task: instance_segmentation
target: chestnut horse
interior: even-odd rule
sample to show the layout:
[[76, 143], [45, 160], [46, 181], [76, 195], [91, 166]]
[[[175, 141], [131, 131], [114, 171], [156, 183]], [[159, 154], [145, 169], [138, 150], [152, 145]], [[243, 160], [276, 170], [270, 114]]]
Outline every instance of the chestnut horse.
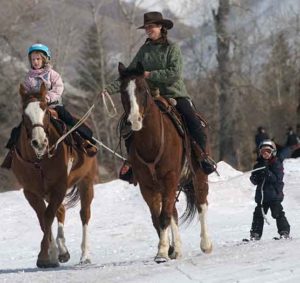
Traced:
[[[15, 175], [22, 186], [25, 197], [36, 213], [43, 233], [43, 237], [41, 243], [37, 261], [37, 266], [43, 268], [55, 267], [59, 266], [59, 262], [65, 262], [69, 260], [70, 256], [67, 248], [65, 244], [64, 232], [65, 208], [63, 202], [69, 188], [75, 186], [77, 198], [80, 197], [81, 205], [80, 215], [82, 223], [83, 235], [81, 246], [82, 253], [80, 263], [86, 263], [90, 262], [90, 257], [88, 247], [88, 225], [90, 217], [90, 208], [93, 197], [93, 183], [96, 172], [96, 157], [89, 157], [83, 152], [75, 148], [72, 149], [63, 142], [59, 143], [57, 149], [50, 153], [51, 146], [56, 143], [60, 136], [50, 119], [51, 114], [46, 101], [46, 89], [44, 84], [42, 84], [40, 93], [26, 93], [22, 84], [20, 87], [20, 93], [22, 100], [23, 111], [20, 136], [13, 153], [12, 170]], [[58, 222], [58, 230], [56, 244], [51, 229], [55, 215]]]
[[[186, 158], [183, 139], [179, 134], [169, 117], [160, 111], [150, 93], [150, 90], [143, 76], [144, 70], [142, 65], [138, 63], [137, 68], [133, 70], [126, 69], [122, 63], [119, 63], [119, 71], [121, 84], [120, 88], [121, 98], [127, 121], [131, 124], [132, 134], [130, 143], [128, 159], [132, 166], [135, 180], [139, 183], [141, 193], [149, 208], [151, 214], [153, 225], [157, 232], [159, 239], [158, 250], [155, 260], [158, 263], [167, 261], [169, 259], [178, 259], [181, 255], [181, 243], [178, 226], [178, 214], [175, 205], [177, 192], [180, 181], [180, 176], [183, 169]], [[200, 247], [203, 252], [208, 253], [212, 252], [212, 243], [208, 235], [207, 226], [207, 206], [208, 184], [207, 176], [202, 171], [195, 157], [191, 156], [191, 161], [193, 176], [193, 183], [189, 187], [187, 194], [187, 207], [184, 215], [187, 216], [187, 220], [198, 212], [201, 225], [201, 231], [200, 235], [201, 239]], [[169, 238], [169, 232], [171, 232], [172, 239], [171, 244]]]

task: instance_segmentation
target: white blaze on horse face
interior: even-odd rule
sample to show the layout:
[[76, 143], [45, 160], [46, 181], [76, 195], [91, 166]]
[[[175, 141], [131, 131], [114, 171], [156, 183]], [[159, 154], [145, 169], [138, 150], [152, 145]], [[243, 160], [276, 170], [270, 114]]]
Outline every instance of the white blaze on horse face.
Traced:
[[[39, 126], [32, 128], [32, 139], [31, 141], [33, 148], [38, 156], [42, 156], [45, 152], [48, 144], [48, 140], [45, 132], [43, 127]], [[38, 102], [33, 102], [29, 103], [25, 110], [25, 114], [28, 116], [31, 121], [32, 125], [43, 125], [43, 121], [45, 113], [45, 111], [44, 110], [40, 108], [40, 102], [36, 101]]]
[[142, 129], [142, 117], [139, 111], [139, 106], [137, 102], [136, 95], [135, 96], [136, 85], [135, 80], [131, 80], [128, 85], [127, 90], [129, 96], [130, 104], [130, 112], [128, 116], [128, 120], [131, 124], [131, 127], [133, 131], [138, 131]]

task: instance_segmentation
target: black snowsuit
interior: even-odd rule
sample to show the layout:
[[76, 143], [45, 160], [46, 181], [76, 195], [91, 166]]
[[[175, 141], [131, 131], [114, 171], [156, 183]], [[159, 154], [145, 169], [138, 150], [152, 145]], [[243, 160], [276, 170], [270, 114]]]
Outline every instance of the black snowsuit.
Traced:
[[264, 166], [267, 168], [253, 172], [250, 177], [250, 181], [255, 185], [257, 185], [255, 197], [255, 201], [257, 205], [254, 211], [252, 225], [250, 235], [257, 234], [260, 238], [263, 232], [264, 220], [262, 212], [262, 207], [265, 214], [266, 214], [270, 208], [272, 217], [276, 220], [277, 227], [279, 235], [289, 234], [290, 230], [290, 226], [285, 216], [281, 203], [284, 197], [283, 190], [284, 183], [283, 182], [284, 171], [283, 173], [283, 166], [281, 162], [277, 157], [273, 157], [269, 160], [265, 160], [261, 157], [259, 157], [256, 164], [254, 165], [254, 169], [259, 168]]

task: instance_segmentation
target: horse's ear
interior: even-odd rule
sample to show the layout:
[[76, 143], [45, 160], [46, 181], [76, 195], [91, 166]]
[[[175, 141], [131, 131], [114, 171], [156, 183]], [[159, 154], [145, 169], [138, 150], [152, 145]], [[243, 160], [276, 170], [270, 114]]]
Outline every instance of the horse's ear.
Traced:
[[47, 93], [47, 89], [45, 84], [44, 81], [41, 85], [40, 90], [40, 95], [44, 98], [45, 98]]
[[138, 60], [136, 68], [138, 73], [142, 75], [143, 73], [144, 75], [144, 69], [143, 64], [139, 61]]
[[26, 92], [25, 87], [22, 83], [21, 83], [19, 87], [19, 93], [21, 96], [22, 98], [24, 96]]
[[119, 74], [121, 75], [126, 69], [125, 65], [121, 62], [119, 62], [118, 67]]

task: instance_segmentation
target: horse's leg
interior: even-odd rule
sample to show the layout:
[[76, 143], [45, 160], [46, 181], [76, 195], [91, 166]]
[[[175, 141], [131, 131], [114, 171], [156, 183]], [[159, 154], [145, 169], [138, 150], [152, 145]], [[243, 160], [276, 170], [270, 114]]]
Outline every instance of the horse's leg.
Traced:
[[[156, 191], [155, 192], [151, 186], [140, 183], [140, 187], [141, 193], [143, 197], [149, 208], [151, 215], [153, 225], [158, 235], [160, 241], [159, 244], [161, 241], [161, 234], [160, 221], [161, 207], [162, 197], [160, 192]], [[168, 260], [168, 252], [166, 252], [166, 253], [164, 261]], [[158, 256], [156, 256], [155, 261], [157, 257]], [[168, 251], [168, 248], [166, 248], [167, 250]]]
[[[160, 220], [160, 242], [157, 256], [156, 261], [159, 261], [160, 256], [164, 259], [166, 247], [167, 249], [167, 254], [171, 256], [172, 259], [181, 257], [181, 243], [178, 226], [178, 218], [177, 211], [175, 207], [175, 203], [176, 195], [177, 188], [178, 178], [174, 172], [170, 172], [167, 176], [164, 177], [163, 184], [164, 187], [162, 200], [161, 213], [159, 218]], [[168, 230], [169, 227], [171, 227], [172, 239], [172, 245], [170, 246]]]
[[171, 226], [172, 240], [171, 245], [168, 252], [170, 258], [173, 259], [180, 258], [182, 254], [181, 253], [181, 241], [178, 226], [178, 215], [177, 210], [174, 205], [174, 210], [173, 215], [171, 219]]
[[66, 189], [62, 187], [58, 187], [55, 191], [53, 190], [51, 191], [48, 205], [44, 214], [44, 236], [41, 243], [41, 250], [38, 256], [37, 266], [42, 268], [55, 267], [59, 266], [58, 257], [58, 250], [56, 246], [54, 238], [52, 234], [51, 228], [57, 211], [63, 200], [65, 195]]
[[162, 201], [160, 217], [159, 216], [160, 234], [160, 238], [157, 255], [155, 259], [156, 262], [165, 262], [168, 258], [170, 245], [169, 238], [169, 229], [171, 222], [172, 224], [173, 232], [175, 236], [174, 246], [176, 257], [181, 257], [181, 243], [178, 228], [175, 221], [173, 217], [175, 202], [178, 179], [174, 171], [170, 171], [165, 177], [164, 175], [163, 184]]
[[27, 190], [24, 188], [23, 192], [25, 197], [31, 206], [35, 211], [39, 221], [41, 229], [44, 233], [44, 214], [46, 209], [46, 205], [43, 199], [40, 197]]
[[205, 253], [210, 253], [212, 250], [212, 243], [210, 239], [208, 234], [207, 223], [207, 212], [208, 208], [207, 204], [208, 186], [208, 182], [207, 175], [205, 175], [200, 169], [198, 165], [195, 169], [196, 177], [195, 175], [194, 186], [195, 194], [197, 202], [197, 207], [199, 215], [200, 223], [201, 227], [201, 231], [200, 235], [201, 239], [200, 246], [201, 250]]
[[[32, 206], [36, 213], [40, 224], [41, 228], [45, 236], [45, 220], [44, 216], [46, 211], [46, 205], [43, 199], [40, 197], [32, 193], [24, 188], [24, 194], [30, 205]], [[42, 240], [41, 246], [41, 250], [38, 257], [37, 266], [40, 267], [55, 267], [59, 266], [58, 262], [54, 259], [56, 254], [55, 249], [56, 251], [56, 246], [54, 241], [53, 239], [50, 243], [49, 250], [43, 249], [42, 248], [43, 242]], [[48, 266], [44, 266], [39, 260], [40, 258], [44, 258], [44, 262], [49, 262]], [[52, 259], [51, 261], [49, 258], [49, 254], [51, 255]]]
[[91, 263], [89, 251], [88, 226], [91, 214], [91, 203], [94, 197], [93, 180], [88, 178], [87, 180], [83, 180], [79, 185], [80, 191], [81, 206], [80, 215], [82, 223], [82, 237], [81, 250], [82, 252], [80, 260], [80, 264], [84, 264]]
[[62, 203], [56, 213], [57, 220], [58, 222], [58, 226], [56, 242], [58, 247], [59, 253], [58, 258], [61, 263], [67, 262], [70, 258], [70, 255], [67, 248], [65, 244], [64, 230], [65, 212], [65, 208], [63, 204]]

